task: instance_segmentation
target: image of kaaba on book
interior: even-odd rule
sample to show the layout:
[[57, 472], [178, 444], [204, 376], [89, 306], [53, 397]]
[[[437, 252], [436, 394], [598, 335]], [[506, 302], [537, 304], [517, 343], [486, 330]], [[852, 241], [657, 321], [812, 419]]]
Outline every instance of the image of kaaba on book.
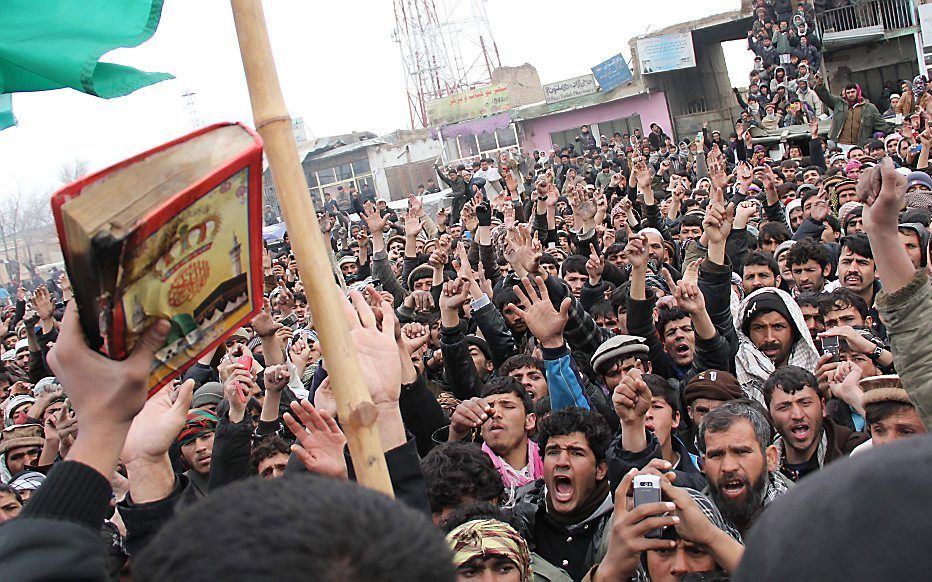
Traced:
[[[131, 353], [135, 340], [156, 317], [169, 319], [172, 327], [164, 347], [156, 354], [149, 391], [154, 391], [252, 317], [262, 305], [261, 273], [251, 267], [261, 264], [261, 144], [257, 136], [239, 124], [224, 124], [198, 132], [118, 166], [112, 172], [66, 188], [78, 187], [79, 197], [69, 198], [63, 193], [55, 219], [61, 222], [63, 247], [86, 335], [100, 338], [100, 349], [117, 360]], [[123, 210], [107, 219], [90, 211], [90, 198], [103, 203], [102, 186], [117, 186], [146, 194], [131, 202], [113, 193], [106, 199]], [[132, 181], [124, 175], [136, 171]]]

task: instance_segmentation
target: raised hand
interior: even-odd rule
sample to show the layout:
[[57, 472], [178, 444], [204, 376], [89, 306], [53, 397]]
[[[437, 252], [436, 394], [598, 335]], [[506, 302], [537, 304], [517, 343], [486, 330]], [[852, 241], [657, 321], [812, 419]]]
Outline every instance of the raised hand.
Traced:
[[464, 229], [470, 232], [474, 232], [478, 229], [479, 223], [476, 213], [475, 208], [471, 202], [466, 203], [461, 211], [461, 222]]
[[696, 259], [689, 264], [683, 272], [681, 280], [693, 284], [698, 284], [699, 269], [703, 259]]
[[643, 158], [637, 158], [632, 173], [636, 184], [639, 190], [645, 191], [650, 188], [652, 177], [645, 161]]
[[448, 438], [449, 441], [456, 441], [463, 440], [474, 429], [478, 429], [494, 415], [494, 410], [483, 398], [475, 397], [460, 403], [456, 408], [450, 418], [451, 423], [449, 427]]
[[53, 322], [54, 318], [54, 305], [52, 301], [50, 292], [45, 285], [40, 285], [36, 288], [32, 301], [37, 314], [42, 322]]
[[895, 229], [898, 222], [899, 213], [905, 205], [905, 197], [907, 185], [906, 177], [896, 170], [891, 159], [886, 155], [878, 165], [862, 172], [859, 178], [857, 189], [859, 199], [865, 205], [863, 213], [863, 221], [865, 230], [870, 234], [870, 230]]
[[700, 312], [706, 309], [704, 297], [697, 284], [682, 280], [673, 287], [673, 293], [677, 306], [684, 311], [692, 315]]
[[430, 338], [430, 327], [419, 323], [409, 323], [401, 326], [401, 333], [399, 339], [399, 344], [402, 350], [409, 358], [427, 344]]
[[612, 403], [623, 425], [639, 423], [643, 420], [650, 408], [651, 402], [651, 393], [645, 382], [639, 369], [633, 368], [624, 374], [621, 381], [615, 389], [612, 396]]
[[636, 235], [629, 238], [628, 244], [625, 249], [625, 254], [629, 264], [635, 270], [646, 269], [648, 257], [647, 242], [646, 235]]
[[289, 351], [290, 360], [296, 367], [298, 377], [302, 377], [310, 362], [310, 360], [313, 350], [303, 335], [298, 340], [293, 342]]
[[287, 364], [280, 364], [266, 367], [263, 372], [265, 390], [268, 392], [281, 392], [288, 384], [290, 377], [290, 373]]
[[413, 194], [409, 194], [408, 199], [408, 209], [409, 213], [412, 212], [419, 218], [423, 218], [425, 214], [423, 208], [423, 201], [417, 196]]
[[743, 200], [737, 207], [735, 213], [735, 218], [733, 224], [733, 228], [737, 229], [741, 229], [745, 228], [750, 220], [758, 214], [758, 206], [755, 200]]
[[616, 490], [611, 534], [607, 551], [597, 571], [597, 580], [627, 580], [634, 576], [637, 570], [642, 553], [653, 550], [672, 550], [676, 545], [677, 541], [644, 537], [651, 530], [675, 525], [679, 518], [666, 514], [677, 507], [671, 502], [646, 503], [635, 507], [629, 503], [629, 497], [632, 493], [632, 482], [637, 470], [632, 470], [624, 476]]
[[[594, 247], [590, 244], [590, 254], [586, 264], [586, 270], [589, 277], [589, 281], [592, 286], [598, 285], [601, 280], [605, 265], [604, 259], [596, 253]], [[613, 234], [611, 238], [615, 238]]]
[[564, 298], [558, 312], [552, 305], [543, 277], [537, 276], [534, 281], [538, 287], [536, 292], [529, 278], [525, 277], [522, 281], [522, 286], [514, 286], [513, 288], [522, 306], [521, 308], [514, 306], [514, 313], [523, 319], [531, 332], [545, 348], [558, 348], [563, 346], [563, 330], [568, 320], [572, 300], [568, 297]]
[[731, 230], [734, 217], [733, 216], [733, 207], [726, 208], [721, 202], [711, 202], [708, 207], [706, 215], [703, 222], [703, 226], [710, 244], [723, 244]]
[[[382, 313], [381, 330], [377, 325], [375, 313], [358, 291], [350, 291], [348, 298], [341, 296], [341, 304], [350, 329], [350, 334], [356, 349], [361, 371], [375, 405], [397, 403], [400, 394], [401, 382], [401, 371], [398, 348], [395, 338], [395, 328], [396, 318], [391, 303], [382, 300], [380, 307]], [[368, 287], [367, 292], [374, 293], [374, 288]]]
[[818, 197], [814, 202], [811, 209], [810, 216], [813, 221], [819, 222], [823, 221], [827, 217], [829, 210], [829, 205], [827, 201]]
[[190, 408], [195, 384], [194, 380], [190, 379], [177, 386], [170, 383], [164, 386], [151, 398], [146, 403], [132, 423], [120, 456], [123, 463], [128, 465], [137, 461], [145, 461], [154, 462], [160, 460], [168, 452], [184, 425], [187, 413]]
[[336, 421], [326, 410], [318, 410], [305, 399], [298, 402], [291, 402], [291, 412], [283, 415], [285, 424], [298, 440], [290, 449], [311, 473], [347, 480], [348, 473], [344, 453], [346, 438]]
[[405, 236], [412, 239], [418, 236], [423, 228], [423, 222], [415, 213], [409, 209], [408, 213], [405, 215], [404, 226]]
[[504, 252], [504, 257], [519, 276], [522, 276], [539, 272], [539, 261], [542, 251], [539, 240], [533, 237], [525, 225], [519, 224], [516, 228], [511, 230], [506, 234]]
[[376, 207], [371, 200], [365, 203], [364, 206], [365, 212], [364, 219], [370, 232], [375, 236], [383, 233], [387, 227], [388, 221], [387, 214], [385, 218], [381, 216]]
[[440, 304], [441, 312], [456, 313], [469, 301], [470, 295], [470, 282], [459, 277], [458, 279], [444, 283], [440, 299]]

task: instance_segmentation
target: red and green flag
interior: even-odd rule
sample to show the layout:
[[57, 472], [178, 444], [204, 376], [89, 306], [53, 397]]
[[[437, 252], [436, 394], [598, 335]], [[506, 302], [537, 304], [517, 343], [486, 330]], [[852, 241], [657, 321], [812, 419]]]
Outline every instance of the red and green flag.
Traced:
[[146, 72], [127, 66], [99, 61], [102, 56], [117, 48], [139, 46], [154, 34], [160, 19], [163, 0], [0, 0], [0, 130], [14, 124], [10, 93], [42, 91], [69, 87], [85, 93], [107, 99], [126, 95], [138, 89], [173, 77], [169, 74]]

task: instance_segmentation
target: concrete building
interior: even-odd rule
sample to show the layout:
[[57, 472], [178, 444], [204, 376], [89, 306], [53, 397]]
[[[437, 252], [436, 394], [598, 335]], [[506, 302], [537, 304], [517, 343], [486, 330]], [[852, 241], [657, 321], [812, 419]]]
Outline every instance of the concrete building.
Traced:
[[[318, 208], [322, 207], [325, 192], [335, 198], [341, 185], [346, 192], [352, 184], [361, 192], [366, 184], [380, 198], [387, 200], [398, 200], [416, 191], [417, 184], [426, 184], [429, 179], [437, 180], [432, 164], [441, 156], [441, 143], [432, 137], [430, 130], [399, 130], [379, 137], [370, 132], [357, 132], [308, 140], [298, 144], [298, 151], [309, 187], [309, 192]], [[263, 175], [267, 209], [266, 223], [274, 223], [280, 212], [271, 173], [267, 169]]]
[[920, 35], [916, 6], [912, 0], [867, 0], [854, 5], [827, 11], [817, 16], [816, 25], [823, 42], [823, 63], [824, 75], [831, 89], [837, 93], [849, 82], [859, 83], [865, 96], [880, 108], [884, 83], [892, 83], [894, 91], [899, 93], [899, 80], [912, 80], [920, 71], [923, 44]]

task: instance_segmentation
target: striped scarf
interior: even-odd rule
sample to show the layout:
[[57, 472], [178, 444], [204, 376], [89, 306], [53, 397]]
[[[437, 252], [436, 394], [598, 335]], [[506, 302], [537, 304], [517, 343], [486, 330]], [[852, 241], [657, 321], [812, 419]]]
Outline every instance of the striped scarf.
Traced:
[[493, 519], [469, 521], [452, 530], [446, 537], [453, 556], [453, 565], [457, 568], [477, 557], [501, 556], [513, 562], [519, 569], [521, 576], [521, 582], [529, 582], [531, 578], [531, 558], [527, 543], [516, 530], [506, 523]]
[[527, 439], [528, 447], [528, 453], [527, 451], [529, 472], [528, 476], [523, 475], [521, 471], [512, 467], [489, 447], [487, 443], [483, 444], [482, 449], [491, 459], [502, 478], [503, 483], [506, 489], [513, 489], [527, 484], [543, 478], [543, 465], [538, 446], [534, 441]]

